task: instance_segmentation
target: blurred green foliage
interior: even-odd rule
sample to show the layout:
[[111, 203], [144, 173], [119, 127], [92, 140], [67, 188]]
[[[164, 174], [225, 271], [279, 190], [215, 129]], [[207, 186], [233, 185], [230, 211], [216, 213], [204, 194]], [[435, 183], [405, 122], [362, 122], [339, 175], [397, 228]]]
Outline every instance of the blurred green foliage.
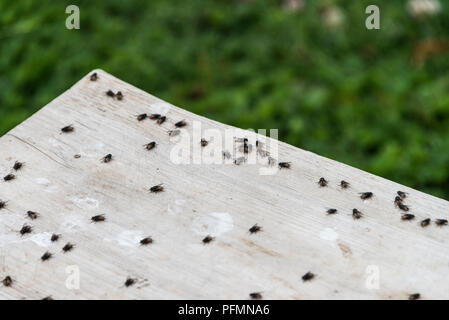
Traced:
[[[449, 200], [449, 55], [447, 44], [449, 25], [449, 5], [443, 0], [441, 13], [428, 18], [415, 18], [406, 10], [405, 1], [316, 1], [306, 0], [305, 7], [297, 11], [286, 10], [281, 0], [186, 0], [182, 1], [152, 0], [64, 1], [0, 0], [0, 135], [4, 134], [64, 91], [93, 68], [100, 68], [167, 101], [201, 115], [242, 128], [278, 128], [280, 140]], [[375, 3], [381, 8], [381, 30], [365, 29], [365, 7]], [[70, 4], [79, 5], [81, 13], [81, 30], [65, 29], [65, 7]], [[339, 7], [344, 17], [340, 26], [328, 26], [325, 22], [326, 12], [333, 7]]]

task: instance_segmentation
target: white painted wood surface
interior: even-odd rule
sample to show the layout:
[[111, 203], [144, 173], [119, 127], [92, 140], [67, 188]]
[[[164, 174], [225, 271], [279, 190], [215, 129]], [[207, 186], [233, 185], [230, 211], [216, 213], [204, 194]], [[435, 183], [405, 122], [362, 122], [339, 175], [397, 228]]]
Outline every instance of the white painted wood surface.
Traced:
[[[291, 169], [281, 170], [275, 175], [259, 175], [260, 165], [177, 165], [170, 161], [171, 144], [167, 133], [176, 121], [184, 119], [189, 123], [185, 130], [192, 130], [192, 121], [201, 121], [203, 128], [225, 129], [229, 127], [168, 104], [100, 70], [95, 70], [100, 78], [94, 82], [87, 76], [34, 115], [0, 139], [0, 173], [2, 177], [10, 172], [15, 160], [26, 162], [13, 181], [0, 181], [0, 200], [8, 201], [6, 209], [0, 210], [0, 280], [9, 274], [14, 281], [11, 287], [0, 286], [0, 299], [40, 299], [50, 295], [55, 299], [248, 299], [251, 292], [262, 292], [264, 299], [407, 299], [409, 294], [419, 292], [423, 299], [449, 299], [449, 226], [438, 227], [433, 223], [424, 229], [418, 225], [423, 218], [449, 218], [448, 202], [281, 142], [279, 146], [279, 161], [291, 161]], [[401, 212], [392, 204], [397, 190], [408, 192], [407, 202], [416, 218], [412, 221], [401, 221]], [[137, 121], [135, 115], [156, 112], [166, 114], [168, 119], [161, 127], [151, 120]], [[71, 265], [79, 268], [80, 289], [70, 288]], [[124, 93], [122, 102], [105, 96], [107, 89]], [[148, 193], [148, 187], [164, 182], [165, 191], [158, 194]], [[19, 231], [24, 223], [34, 226], [31, 234], [20, 236]], [[148, 246], [139, 246], [139, 240], [150, 234], [155, 242]], [[373, 199], [361, 201], [358, 192], [374, 191]], [[77, 245], [71, 252], [61, 253], [62, 246], [69, 241]], [[90, 223], [90, 217], [105, 213], [106, 222]], [[357, 208], [365, 214], [359, 221], [351, 217], [352, 208]], [[69, 124], [75, 125], [74, 133], [61, 134], [59, 129]], [[312, 281], [303, 282], [301, 278], [308, 270], [317, 275]], [[39, 257], [47, 250], [55, 254], [51, 260], [42, 262]], [[154, 150], [146, 151], [142, 145], [154, 140], [159, 144]], [[40, 212], [39, 218], [32, 221], [25, 216], [28, 210]], [[262, 232], [251, 234], [247, 230], [256, 223], [264, 228]], [[99, 159], [109, 153], [115, 157], [109, 164], [101, 163]], [[320, 188], [316, 182], [323, 176], [330, 182], [328, 187]], [[127, 276], [139, 279], [134, 286], [124, 287]], [[53, 244], [49, 238], [53, 232], [61, 233], [61, 239]], [[216, 239], [206, 246], [201, 241], [209, 233]], [[338, 185], [342, 178], [352, 184], [344, 191]], [[338, 215], [326, 215], [327, 208], [338, 208]], [[380, 275], [376, 289], [376, 269]]]

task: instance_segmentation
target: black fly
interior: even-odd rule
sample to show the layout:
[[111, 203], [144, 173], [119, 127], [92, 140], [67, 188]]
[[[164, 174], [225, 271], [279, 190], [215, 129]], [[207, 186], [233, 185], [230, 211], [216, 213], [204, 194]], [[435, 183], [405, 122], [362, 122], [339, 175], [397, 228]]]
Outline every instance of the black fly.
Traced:
[[327, 212], [329, 214], [336, 214], [337, 213], [337, 209], [328, 209]]
[[340, 183], [340, 187], [344, 189], [347, 189], [350, 185], [351, 184], [345, 181], [343, 179]]
[[404, 220], [412, 220], [416, 217], [412, 214], [405, 214], [401, 216], [401, 219]]
[[150, 188], [150, 192], [155, 193], [162, 192], [164, 189], [163, 184], [159, 184], [159, 185], [154, 186]]
[[140, 239], [140, 244], [142, 245], [146, 245], [154, 243], [153, 242], [153, 240], [151, 236], [145, 238], [141, 240]]
[[328, 184], [328, 182], [325, 178], [321, 177], [318, 182], [318, 183], [320, 186], [321, 187], [326, 187]]
[[105, 216], [103, 215], [98, 215], [91, 217], [91, 220], [94, 222], [101, 222], [105, 221]]
[[69, 133], [74, 131], [74, 129], [73, 125], [69, 125], [64, 127], [61, 129], [61, 132], [65, 133]]
[[13, 167], [14, 170], [16, 171], [20, 170], [23, 166], [23, 163], [18, 161], [16, 161]]
[[20, 233], [23, 237], [24, 234], [31, 233], [32, 231], [32, 227], [28, 225], [25, 224], [25, 226], [24, 224], [20, 231]]
[[47, 251], [47, 252], [44, 253], [41, 258], [42, 261], [46, 261], [50, 259], [53, 255], [53, 254]]
[[111, 161], [113, 157], [112, 154], [108, 154], [102, 158], [101, 161], [105, 163], [107, 163]]
[[311, 280], [316, 276], [311, 272], [310, 271], [308, 272], [304, 275], [302, 276], [302, 280], [305, 281], [309, 281]]
[[7, 175], [3, 178], [5, 182], [6, 181], [10, 181], [14, 179], [15, 179], [15, 175], [13, 174], [9, 174]]
[[161, 115], [159, 114], [153, 114], [149, 115], [149, 118], [152, 120], [156, 120], [161, 118]]
[[431, 219], [429, 218], [427, 218], [423, 220], [420, 222], [421, 227], [425, 227], [429, 225], [431, 221]]
[[157, 119], [157, 124], [161, 125], [162, 124], [166, 121], [166, 116], [163, 116]]
[[27, 214], [28, 217], [33, 220], [36, 219], [38, 219], [36, 218], [40, 215], [36, 212], [32, 211], [28, 211]]
[[145, 113], [143, 114], [141, 114], [137, 116], [137, 119], [139, 122], [144, 120], [149, 116]]
[[398, 196], [402, 199], [405, 199], [407, 197], [407, 193], [406, 192], [398, 191], [397, 192]]
[[209, 235], [207, 236], [201, 241], [205, 244], [207, 244], [213, 241], [214, 239], [214, 237], [212, 237]]
[[403, 200], [400, 196], [396, 196], [394, 202], [394, 203], [397, 207], [399, 204], [402, 204]]
[[251, 234], [256, 233], [260, 231], [262, 231], [262, 227], [261, 227], [256, 224], [250, 228], [249, 231]]
[[155, 149], [156, 143], [154, 140], [153, 142], [151, 142], [147, 144], [144, 145], [144, 147], [148, 150], [152, 150], [154, 147]]
[[259, 148], [258, 147], [257, 152], [261, 157], [266, 157], [270, 155], [271, 154], [267, 151], [262, 149], [263, 148]]
[[62, 249], [64, 253], [70, 251], [74, 248], [74, 245], [69, 242], [62, 248]]
[[240, 143], [246, 143], [248, 142], [248, 138], [235, 138], [237, 137], [234, 138], [235, 142]]
[[186, 120], [180, 120], [182, 121], [177, 121], [179, 122], [175, 123], [175, 127], [180, 128], [185, 126], [188, 124], [184, 121]]
[[239, 151], [244, 153], [247, 154], [251, 152], [252, 150], [252, 145], [245, 142], [242, 146], [239, 147]]
[[420, 299], [420, 294], [418, 293], [413, 293], [415, 294], [410, 294], [408, 299], [411, 300], [416, 300]]
[[128, 277], [126, 281], [125, 282], [125, 286], [128, 287], [132, 286], [134, 283], [135, 285], [136, 279], [130, 278]]
[[6, 276], [2, 281], [2, 282], [5, 287], [9, 287], [11, 286], [13, 281], [11, 277], [10, 276]]
[[262, 294], [258, 292], [253, 292], [255, 293], [250, 293], [249, 295], [251, 299], [255, 300], [259, 300], [262, 299]]
[[353, 211], [352, 215], [354, 219], [360, 219], [362, 217], [362, 213], [357, 209], [354, 208]]
[[372, 192], [362, 192], [364, 193], [360, 193], [360, 198], [364, 200], [372, 198], [373, 194]]
[[291, 162], [279, 162], [278, 165], [280, 169], [285, 168], [289, 169], [291, 166]]
[[240, 158], [236, 158], [234, 161], [234, 164], [239, 165], [245, 162], [246, 160], [246, 158], [244, 157], [238, 157]]

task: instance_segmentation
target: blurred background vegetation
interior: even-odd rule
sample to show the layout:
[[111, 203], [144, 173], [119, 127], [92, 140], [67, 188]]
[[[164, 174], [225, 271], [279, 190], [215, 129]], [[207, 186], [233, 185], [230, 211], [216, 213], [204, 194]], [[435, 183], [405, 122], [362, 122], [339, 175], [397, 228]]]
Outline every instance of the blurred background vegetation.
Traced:
[[[434, 0], [395, 1], [357, 0], [348, 1], [314, 0], [192, 0], [176, 1], [162, 0], [54, 1], [0, 0], [0, 135], [4, 134], [67, 89], [92, 69], [101, 68], [124, 80], [169, 102], [201, 115], [242, 128], [278, 128], [280, 140], [449, 200], [449, 2]], [[70, 4], [79, 5], [81, 14], [81, 30], [65, 29], [65, 7]], [[379, 5], [381, 12], [381, 30], [365, 29], [365, 8], [371, 4]]]

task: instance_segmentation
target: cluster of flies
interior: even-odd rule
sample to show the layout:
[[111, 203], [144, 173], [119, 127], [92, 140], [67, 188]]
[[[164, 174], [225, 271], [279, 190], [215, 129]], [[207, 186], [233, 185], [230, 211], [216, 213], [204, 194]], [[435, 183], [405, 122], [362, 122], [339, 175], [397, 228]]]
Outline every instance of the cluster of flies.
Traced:
[[[121, 91], [117, 91], [117, 93], [115, 93], [111, 90], [108, 90], [106, 93], [107, 96], [113, 98], [113, 99], [122, 100], [124, 97]], [[97, 73], [95, 72], [90, 75], [90, 80], [93, 81], [97, 81], [99, 78]]]
[[[374, 196], [373, 192], [361, 192], [363, 193], [359, 193], [360, 197], [362, 200], [366, 200], [370, 199]], [[362, 218], [363, 215], [361, 211], [356, 208], [355, 208], [353, 209], [352, 210], [352, 217], [357, 220], [361, 218]], [[324, 178], [322, 176], [318, 181], [318, 185], [321, 187], [327, 187], [329, 182]], [[344, 180], [341, 180], [339, 186], [343, 189], [347, 189], [350, 187], [350, 183]], [[327, 214], [337, 214], [338, 210], [334, 208], [331, 208], [327, 210]]]
[[[404, 202], [407, 197], [407, 193], [402, 191], [397, 191], [394, 201], [394, 205], [399, 209], [404, 212], [401, 216], [401, 220], [406, 221], [413, 220], [415, 217], [415, 215], [409, 213], [410, 207], [404, 203]], [[363, 192], [359, 194], [361, 199], [364, 200], [370, 199], [375, 195], [371, 192]], [[359, 219], [362, 217], [362, 213], [358, 209], [354, 208], [352, 213], [353, 219]], [[434, 223], [438, 226], [444, 226], [448, 224], [448, 219], [436, 219]], [[318, 182], [320, 187], [328, 187], [328, 181], [324, 178], [320, 178]], [[426, 218], [420, 222], [421, 227], [427, 227], [431, 222], [431, 218]], [[414, 293], [409, 295], [409, 300], [416, 300], [420, 298], [420, 293]], [[340, 186], [343, 190], [349, 188], [350, 184], [343, 180], [340, 182]], [[327, 210], [327, 214], [336, 214], [339, 210], [332, 208]]]
[[[248, 138], [235, 138], [235, 141], [240, 144], [237, 150], [245, 155], [234, 159], [234, 164], [239, 165], [243, 164], [247, 160], [246, 155], [250, 153], [253, 149], [253, 146], [249, 142]], [[271, 166], [275, 165], [277, 161], [275, 158], [271, 157], [269, 152], [263, 148], [264, 143], [258, 140], [255, 142], [257, 154], [263, 158], [268, 157], [268, 165]], [[291, 166], [291, 162], [278, 162], [279, 169], [289, 169]], [[222, 151], [223, 159], [230, 159], [231, 155], [229, 151]], [[201, 145], [203, 146], [207, 145], [207, 141], [205, 139], [201, 139]]]
[[[408, 221], [415, 219], [415, 215], [409, 213], [410, 207], [404, 203], [404, 202], [407, 197], [407, 193], [402, 191], [397, 191], [394, 201], [394, 205], [399, 209], [404, 212], [401, 216], [401, 220]], [[372, 192], [363, 192], [358, 194], [360, 194], [360, 198], [363, 200], [371, 199], [374, 195]], [[354, 208], [352, 212], [353, 219], [359, 219], [362, 217], [362, 213], [358, 209]], [[439, 226], [443, 226], [448, 224], [448, 219], [436, 219], [435, 224]], [[426, 218], [420, 222], [421, 227], [427, 227], [431, 222], [431, 218]], [[320, 178], [318, 183], [321, 187], [325, 187], [328, 185], [328, 181], [324, 178]], [[349, 188], [349, 183], [343, 180], [340, 182], [340, 186], [343, 190]], [[327, 209], [327, 214], [334, 214], [338, 213], [338, 210], [334, 208]]]
[[[404, 203], [404, 202], [407, 197], [407, 193], [401, 191], [397, 191], [397, 195], [395, 196], [394, 203], [395, 206], [402, 211], [405, 212], [401, 217], [402, 220], [413, 220], [415, 219], [415, 215], [408, 213], [410, 209], [410, 207]], [[434, 223], [438, 226], [443, 226], [448, 225], [448, 220], [446, 219], [436, 219]], [[423, 219], [420, 223], [421, 227], [426, 227], [431, 224], [431, 219], [429, 218], [425, 218], [427, 219]]]
[[[163, 124], [167, 119], [167, 117], [157, 113], [147, 114], [148, 113], [143, 113], [135, 116], [138, 122], [141, 122], [147, 119], [153, 120], [159, 125]], [[269, 152], [263, 149], [263, 142], [256, 140], [256, 146], [257, 152], [260, 156], [264, 157], [268, 157], [268, 165], [274, 165], [277, 159], [271, 158]], [[249, 142], [248, 138], [236, 138], [236, 142], [243, 144], [239, 147], [239, 151], [246, 155], [251, 152], [253, 148]], [[170, 137], [178, 136], [181, 132], [180, 128], [187, 126], [187, 123], [184, 119], [174, 123], [174, 129], [167, 132]], [[157, 144], [155, 141], [153, 141], [143, 145], [145, 149], [150, 150], [154, 149]], [[246, 156], [244, 156], [234, 159], [234, 164], [239, 165], [246, 161]], [[279, 168], [290, 168], [290, 162], [279, 162], [278, 164]], [[202, 147], [206, 147], [210, 143], [207, 139], [201, 137], [200, 144]], [[228, 151], [223, 151], [222, 153], [223, 159], [230, 159], [232, 154]], [[109, 157], [101, 159], [105, 162], [109, 162], [113, 156], [109, 154], [107, 157]], [[112, 92], [110, 89], [108, 92]]]
[[[27, 224], [24, 224], [20, 230], [19, 233], [23, 236], [32, 232], [33, 231], [33, 227]], [[72, 250], [75, 246], [75, 245], [69, 242], [68, 242], [63, 246], [62, 250], [65, 254], [66, 253]], [[40, 258], [42, 261], [46, 261], [50, 259], [55, 255], [47, 250]], [[32, 211], [28, 211], [27, 214], [28, 217], [33, 220], [37, 219], [40, 215], [39, 213]], [[62, 235], [54, 233], [50, 238], [51, 242], [55, 242], [59, 240], [61, 236]]]
[[[136, 116], [137, 121], [141, 122], [147, 119], [153, 120], [160, 125], [166, 121], [166, 116], [162, 116], [159, 114], [150, 114], [144, 113]], [[235, 138], [236, 142], [241, 144], [239, 147], [239, 151], [246, 155], [252, 151], [252, 146], [249, 142], [248, 138]], [[268, 164], [273, 166], [276, 162], [275, 158], [270, 157], [269, 152], [263, 149], [263, 143], [257, 140], [256, 143], [256, 149], [258, 154], [263, 157], [268, 157]], [[187, 126], [185, 119], [174, 123], [175, 129], [168, 131], [168, 135], [172, 137], [180, 134], [179, 128]], [[152, 193], [158, 193], [164, 191], [163, 184], [153, 186], [148, 190]], [[251, 235], [262, 231], [262, 227], [256, 224], [248, 230]], [[214, 241], [215, 237], [208, 235], [202, 239], [202, 243], [206, 245]], [[311, 281], [315, 276], [312, 272], [308, 272], [302, 277], [303, 281]], [[133, 285], [137, 282], [137, 279], [128, 277], [125, 282], [125, 286], [129, 287]], [[290, 162], [279, 162], [278, 165], [280, 169], [288, 169], [292, 166]], [[246, 161], [246, 157], [244, 156], [235, 159], [233, 164], [240, 165]], [[249, 294], [251, 299], [262, 299], [262, 294], [259, 292]], [[147, 150], [151, 150], [156, 146], [156, 142], [154, 141], [144, 145]], [[222, 151], [223, 159], [230, 159], [231, 155], [229, 151]], [[205, 138], [201, 138], [200, 143], [201, 147], [206, 147], [209, 142]], [[151, 236], [142, 240], [140, 244], [145, 244], [152, 243]]]
[[[136, 116], [137, 121], [141, 122], [147, 119], [153, 120], [154, 121], [159, 125], [161, 125], [166, 122], [167, 118], [166, 116], [162, 116], [161, 114], [156, 113], [150, 114], [144, 113]], [[178, 135], [182, 132], [178, 129], [187, 126], [187, 122], [185, 120], [181, 120], [173, 124], [175, 128], [176, 129], [170, 130], [168, 131], [168, 135], [172, 137]], [[152, 142], [153, 145], [143, 145], [149, 150], [153, 149], [156, 144], [155, 142]]]
[[[24, 164], [24, 163], [17, 161], [16, 161], [13, 166], [11, 172], [3, 177], [3, 180], [6, 182], [14, 180], [16, 177], [17, 172], [21, 170], [23, 168]], [[1, 205], [0, 208], [1, 210]]]
[[[135, 116], [139, 122], [148, 119], [155, 121], [159, 125], [163, 124], [168, 118], [159, 114], [147, 114], [145, 113]], [[180, 128], [187, 126], [187, 123], [184, 119], [173, 124], [176, 129], [168, 131], [169, 136], [175, 136], [180, 134]], [[124, 96], [119, 90], [116, 94], [112, 90], [108, 90], [105, 94], [109, 97], [115, 98], [118, 100], [122, 100]], [[32, 233], [33, 229], [32, 225], [24, 224], [19, 233], [23, 236], [27, 234]], [[154, 241], [150, 235], [140, 240], [140, 246], [153, 245]], [[162, 183], [149, 188], [150, 193], [159, 193], [165, 191]], [[91, 222], [97, 223], [106, 221], [106, 215], [102, 214], [91, 217]], [[62, 134], [67, 134], [75, 131], [75, 126], [72, 124], [64, 127], [60, 130]], [[43, 261], [47, 261], [55, 257], [52, 252], [47, 251], [39, 258]], [[28, 210], [27, 215], [32, 221], [36, 219], [41, 215], [37, 212]], [[99, 160], [104, 163], [110, 163], [113, 159], [113, 154], [107, 154]], [[256, 224], [248, 230], [252, 234], [262, 231], [262, 227]], [[136, 283], [137, 279], [127, 277], [124, 286], [129, 287]], [[2, 281], [3, 285], [8, 287], [12, 285], [13, 280], [10, 276], [6, 276], [6, 278]], [[76, 246], [69, 242], [61, 249], [65, 253], [70, 251]], [[157, 143], [153, 141], [144, 145], [145, 150], [151, 150], [155, 148]], [[202, 244], [207, 244], [213, 241], [215, 238], [209, 235], [202, 239]], [[13, 167], [13, 170], [18, 171], [23, 167], [24, 163], [16, 162]], [[51, 237], [50, 241], [55, 242], [59, 240], [62, 235], [54, 233]], [[4, 177], [5, 182], [15, 179], [15, 174], [10, 174]], [[98, 75], [94, 72], [90, 77], [91, 82], [98, 80]], [[0, 200], [0, 209], [6, 208], [8, 202]], [[201, 139], [201, 146], [205, 147], [209, 143], [205, 139]], [[248, 154], [247, 138], [244, 143], [244, 151]], [[288, 169], [289, 163], [282, 163], [279, 165]], [[52, 300], [51, 295], [42, 300]]]
[[[159, 114], [148, 114], [144, 113], [136, 116], [138, 122], [148, 119], [155, 121], [159, 125], [163, 124], [168, 118]], [[257, 140], [256, 143], [256, 149], [258, 154], [263, 157], [268, 157], [268, 164], [273, 165], [278, 161], [270, 156], [269, 152], [263, 149], [263, 143]], [[403, 203], [406, 196], [405, 192], [398, 191], [394, 203], [402, 211], [409, 212], [409, 207]], [[245, 154], [250, 153], [253, 149], [247, 138], [236, 138], [236, 142], [240, 143], [239, 151]], [[180, 134], [180, 128], [187, 126], [185, 119], [174, 123], [175, 129], [168, 131], [169, 136], [175, 136]], [[120, 90], [116, 94], [111, 90], [107, 90], [106, 96], [122, 101], [124, 97]], [[162, 183], [149, 188], [150, 193], [159, 193], [165, 191]], [[32, 232], [33, 227], [25, 223], [20, 231], [21, 236]], [[107, 221], [104, 214], [91, 217], [91, 222], [97, 223]], [[310, 281], [317, 276], [309, 271], [301, 277], [304, 282]], [[154, 242], [152, 236], [148, 236], [140, 240], [140, 245], [148, 245]], [[73, 125], [67, 125], [61, 129], [61, 133], [73, 133], [75, 129]], [[262, 227], [256, 224], [248, 230], [251, 235], [262, 231]], [[70, 251], [76, 246], [68, 241], [61, 250], [65, 253]], [[2, 281], [4, 286], [9, 287], [13, 284], [13, 280], [10, 276], [6, 276]], [[279, 169], [291, 169], [291, 162], [278, 162]], [[373, 192], [364, 192], [359, 194], [362, 200], [366, 200], [373, 197]], [[201, 240], [205, 246], [215, 240], [215, 237], [208, 235]], [[46, 261], [52, 258], [54, 254], [48, 251], [41, 256], [41, 261]], [[138, 279], [128, 277], [124, 284], [127, 287], [134, 285]], [[35, 220], [40, 216], [38, 212], [28, 211], [27, 215], [31, 220]], [[101, 158], [101, 162], [108, 163], [113, 160], [113, 154], [108, 154]], [[22, 169], [24, 163], [16, 161], [12, 169], [16, 172]], [[262, 299], [261, 291], [248, 294], [251, 299]], [[354, 219], [361, 219], [362, 213], [357, 209], [353, 209], [352, 215]], [[157, 143], [153, 141], [144, 145], [145, 150], [151, 150], [155, 148]], [[328, 187], [328, 181], [324, 178], [320, 178], [317, 184], [321, 187]], [[11, 173], [3, 177], [4, 181], [10, 181], [16, 178], [15, 173]], [[440, 226], [449, 224], [446, 219], [438, 219], [434, 222]], [[241, 157], [234, 160], [235, 165], [239, 165], [246, 161], [246, 157]], [[412, 220], [415, 216], [406, 212], [402, 217], [403, 220]], [[342, 179], [339, 186], [343, 189], [349, 188], [350, 184]], [[409, 296], [409, 300], [415, 300], [420, 298], [420, 293], [414, 293]], [[50, 237], [52, 242], [58, 241], [61, 235], [59, 234], [54, 234]], [[90, 75], [90, 81], [97, 81], [99, 77], [96, 72]], [[430, 219], [421, 220], [421, 226], [424, 227], [430, 224]], [[6, 208], [8, 202], [0, 200], [0, 210]], [[208, 146], [208, 141], [202, 137], [200, 142], [202, 147]], [[223, 151], [223, 158], [229, 159], [232, 155], [227, 151]], [[328, 209], [327, 214], [336, 214], [338, 209]], [[53, 300], [51, 296], [43, 298], [43, 300]]]
[[[33, 231], [33, 227], [25, 223], [19, 232], [22, 236], [30, 233]], [[68, 241], [62, 248], [62, 252], [66, 253], [72, 250], [76, 246]], [[46, 261], [52, 258], [55, 255], [47, 250], [40, 258], [42, 261]], [[6, 276], [2, 281], [4, 286], [9, 287], [13, 284], [13, 280], [10, 276]], [[32, 211], [28, 211], [27, 214], [28, 217], [33, 220], [37, 219], [40, 216], [39, 213]], [[55, 233], [50, 238], [51, 242], [55, 242], [58, 241], [61, 235]], [[52, 300], [51, 296], [45, 298], [42, 300]], [[0, 202], [0, 204], [2, 203], [4, 202]]]

